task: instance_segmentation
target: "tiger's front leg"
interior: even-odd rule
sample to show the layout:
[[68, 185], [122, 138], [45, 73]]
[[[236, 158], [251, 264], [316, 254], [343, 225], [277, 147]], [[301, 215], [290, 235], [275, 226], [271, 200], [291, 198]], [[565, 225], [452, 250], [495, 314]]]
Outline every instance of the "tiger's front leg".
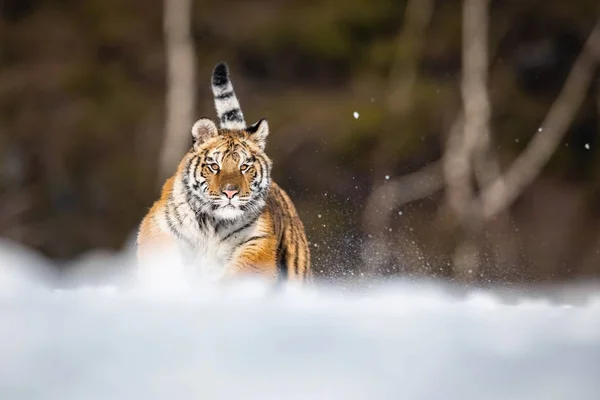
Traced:
[[262, 279], [273, 280], [277, 279], [278, 272], [276, 255], [277, 249], [277, 242], [275, 237], [258, 237], [250, 239], [239, 248], [232, 259], [230, 268], [226, 276], [227, 280], [235, 280], [247, 277], [257, 277]]
[[174, 236], [160, 229], [154, 218], [147, 218], [143, 221], [137, 241], [137, 281], [143, 286], [148, 286], [152, 287], [157, 286], [162, 287], [172, 285], [176, 286], [181, 285], [187, 281], [187, 271], [185, 268], [185, 258], [180, 245], [176, 240]]

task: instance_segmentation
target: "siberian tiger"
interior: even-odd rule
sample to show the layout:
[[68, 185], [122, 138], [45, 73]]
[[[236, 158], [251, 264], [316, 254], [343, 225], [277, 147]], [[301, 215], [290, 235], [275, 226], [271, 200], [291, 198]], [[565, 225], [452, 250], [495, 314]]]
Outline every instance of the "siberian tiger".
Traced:
[[139, 267], [155, 260], [155, 255], [164, 252], [177, 255], [198, 274], [216, 280], [255, 275], [272, 280], [306, 281], [311, 278], [310, 253], [304, 227], [290, 198], [271, 178], [272, 162], [264, 152], [269, 129], [267, 121], [263, 118], [251, 126], [247, 126], [231, 82], [227, 65], [220, 62], [212, 73], [212, 89], [220, 127], [208, 118], [200, 118], [191, 129], [193, 144], [180, 163], [175, 174], [165, 182], [159, 201], [155, 202], [141, 222], [137, 238]]

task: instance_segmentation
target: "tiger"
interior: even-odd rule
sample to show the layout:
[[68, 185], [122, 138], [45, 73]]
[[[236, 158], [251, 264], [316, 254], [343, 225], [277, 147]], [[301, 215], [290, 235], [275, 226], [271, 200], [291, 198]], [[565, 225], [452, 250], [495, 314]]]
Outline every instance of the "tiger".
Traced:
[[[222, 62], [216, 65], [212, 73], [211, 84], [219, 126], [213, 120], [204, 117], [197, 120], [191, 128], [191, 146], [180, 162], [175, 172], [163, 185], [159, 199], [153, 204], [142, 220], [137, 235], [137, 258], [139, 267], [156, 261], [156, 255], [165, 252], [176, 256], [199, 276], [214, 281], [226, 281], [233, 278], [256, 277], [278, 282], [287, 281], [303, 284], [312, 281], [310, 250], [304, 226], [290, 197], [271, 177], [273, 161], [265, 154], [266, 140], [270, 132], [269, 125], [264, 117], [248, 127], [230, 78], [228, 65]], [[169, 268], [166, 264], [158, 268]]]

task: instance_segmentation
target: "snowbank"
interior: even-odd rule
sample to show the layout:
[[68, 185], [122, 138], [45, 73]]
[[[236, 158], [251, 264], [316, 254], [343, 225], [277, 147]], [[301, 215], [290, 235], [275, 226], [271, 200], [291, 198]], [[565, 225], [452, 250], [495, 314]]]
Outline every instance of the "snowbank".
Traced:
[[[478, 399], [541, 399], [598, 400], [600, 391], [600, 295], [591, 292], [582, 306], [554, 304], [542, 299], [507, 303], [490, 293], [476, 292], [458, 297], [436, 284], [395, 283], [362, 291], [343, 291], [330, 287], [307, 291], [290, 288], [273, 292], [256, 281], [229, 288], [200, 287], [179, 291], [157, 292], [133, 286], [82, 286], [80, 282], [60, 291], [49, 287], [56, 282], [44, 271], [43, 261], [20, 250], [0, 246], [0, 399], [88, 400], [149, 399]], [[102, 256], [80, 261], [97, 279]], [[117, 257], [105, 259], [106, 270], [113, 270]]]

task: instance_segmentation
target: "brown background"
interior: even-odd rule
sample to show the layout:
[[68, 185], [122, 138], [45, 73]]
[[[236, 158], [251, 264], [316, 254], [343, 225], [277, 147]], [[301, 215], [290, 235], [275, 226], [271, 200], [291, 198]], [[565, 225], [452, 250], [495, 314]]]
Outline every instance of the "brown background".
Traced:
[[[448, 211], [443, 190], [392, 211], [393, 219], [378, 229], [392, 245], [378, 251], [364, 248], [368, 238], [363, 221], [364, 204], [373, 188], [392, 178], [416, 171], [440, 158], [450, 126], [460, 110], [461, 38], [461, 1], [437, 1], [418, 53], [401, 38], [406, 2], [395, 0], [259, 1], [194, 1], [193, 36], [197, 55], [197, 116], [214, 117], [209, 81], [214, 63], [227, 60], [248, 123], [266, 116], [272, 129], [267, 153], [275, 160], [274, 177], [291, 194], [306, 224], [317, 274], [341, 280], [367, 273], [453, 277], [451, 257], [458, 234]], [[158, 193], [155, 184], [164, 123], [165, 69], [162, 22], [163, 6], [159, 0], [2, 0], [0, 20], [0, 235], [31, 247], [56, 260], [68, 260], [94, 248], [119, 249], [132, 239], [136, 226]], [[490, 222], [481, 236], [484, 250], [477, 281], [522, 282], [596, 277], [600, 275], [600, 85], [597, 70], [594, 81], [563, 142], [541, 175], [503, 216], [503, 223]], [[490, 88], [494, 149], [504, 167], [524, 148], [547, 113], [598, 16], [598, 0], [509, 0], [492, 2], [490, 34]], [[394, 89], [414, 62], [417, 74], [410, 99], [394, 99]], [[402, 100], [409, 104], [407, 113], [397, 111]], [[375, 271], [370, 264], [376, 257], [379, 265]]]

